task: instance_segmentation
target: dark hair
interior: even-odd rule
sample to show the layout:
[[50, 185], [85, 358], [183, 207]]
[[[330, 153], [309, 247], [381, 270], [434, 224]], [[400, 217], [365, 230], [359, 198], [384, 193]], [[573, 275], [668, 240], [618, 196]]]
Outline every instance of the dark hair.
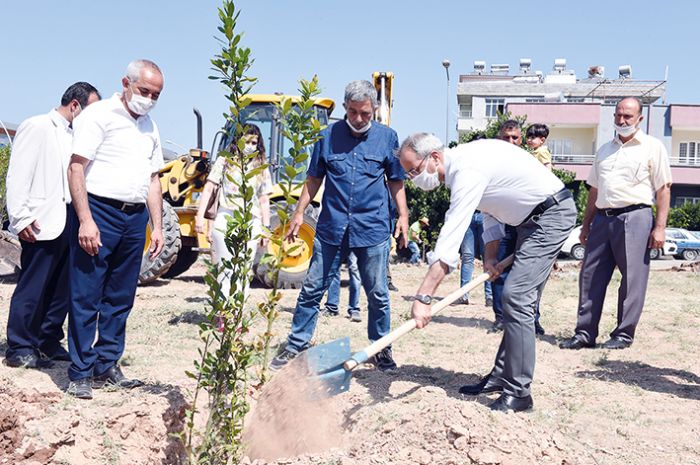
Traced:
[[520, 124], [517, 120], [509, 119], [500, 124], [499, 131], [499, 133], [500, 133], [506, 130], [521, 129]]
[[530, 138], [531, 137], [541, 137], [546, 139], [549, 134], [549, 130], [547, 125], [539, 123], [534, 123], [528, 127], [526, 133], [526, 137]]
[[259, 164], [264, 164], [267, 160], [265, 146], [262, 133], [260, 129], [257, 125], [253, 124], [244, 124], [243, 138], [248, 135], [252, 135], [257, 136], [257, 151], [258, 153], [256, 157], [255, 162]]
[[68, 106], [72, 100], [77, 100], [83, 109], [88, 105], [88, 100], [91, 94], [95, 93], [100, 100], [101, 96], [98, 90], [90, 84], [86, 82], [77, 82], [70, 86], [64, 93], [61, 99], [61, 106]]

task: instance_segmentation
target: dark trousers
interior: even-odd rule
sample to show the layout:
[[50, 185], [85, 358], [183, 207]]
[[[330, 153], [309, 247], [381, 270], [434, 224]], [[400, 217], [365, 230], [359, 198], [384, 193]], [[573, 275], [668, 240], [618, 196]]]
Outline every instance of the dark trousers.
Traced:
[[[493, 308], [496, 320], [498, 321], [503, 319], [503, 302], [502, 298], [506, 279], [507, 279], [510, 270], [510, 266], [502, 273], [499, 276], [492, 284], [493, 304]], [[505, 235], [501, 240], [499, 244], [498, 259], [499, 262], [515, 252], [517, 239], [517, 231], [515, 226], [505, 225]]]
[[69, 259], [70, 267], [70, 302], [68, 339], [71, 364], [67, 372], [71, 381], [102, 374], [117, 363], [124, 351], [125, 341], [126, 321], [133, 305], [145, 240], [145, 232], [149, 214], [145, 208], [137, 212], [128, 213], [89, 197], [89, 205], [94, 220], [100, 231], [101, 246], [97, 256], [89, 256], [78, 244], [79, 221], [73, 207], [69, 211], [69, 222], [71, 230]]
[[650, 261], [648, 244], [649, 236], [653, 227], [653, 217], [651, 207], [608, 217], [598, 213], [593, 221], [587, 243], [582, 267], [579, 277], [579, 303], [576, 333], [587, 342], [594, 343], [598, 335], [598, 328], [607, 287], [611, 279], [615, 266], [619, 269], [622, 277], [618, 291], [617, 316], [617, 326], [609, 336], [632, 341], [643, 309], [649, 274]]
[[7, 331], [8, 348], [5, 357], [13, 357], [35, 353], [40, 351], [47, 355], [53, 355], [59, 347], [64, 335], [62, 327], [69, 307], [68, 276], [68, 232], [67, 227], [56, 239], [31, 243], [22, 241], [21, 262], [21, 272], [10, 303]]
[[535, 367], [535, 310], [538, 297], [542, 292], [556, 258], [574, 226], [576, 217], [576, 208], [573, 200], [569, 198], [553, 206], [540, 215], [532, 218], [517, 227], [517, 241], [515, 251], [515, 258], [503, 291], [504, 333], [496, 358], [492, 375], [500, 380], [506, 394], [522, 397], [529, 395]]

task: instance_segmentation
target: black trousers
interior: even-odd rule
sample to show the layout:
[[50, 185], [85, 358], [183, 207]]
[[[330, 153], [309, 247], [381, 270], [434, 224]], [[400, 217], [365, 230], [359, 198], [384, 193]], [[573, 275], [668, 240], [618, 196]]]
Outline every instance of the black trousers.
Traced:
[[39, 350], [48, 355], [55, 353], [64, 337], [63, 326], [69, 306], [68, 251], [68, 227], [56, 239], [31, 243], [20, 240], [22, 246], [21, 257], [21, 270], [17, 284], [11, 299], [7, 330], [8, 347], [6, 353], [6, 358], [35, 353]]

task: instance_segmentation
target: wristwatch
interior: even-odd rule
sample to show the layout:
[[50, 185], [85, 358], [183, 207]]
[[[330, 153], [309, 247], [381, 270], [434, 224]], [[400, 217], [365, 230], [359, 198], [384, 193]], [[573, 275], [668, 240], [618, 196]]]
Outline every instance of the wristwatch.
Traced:
[[431, 295], [425, 294], [415, 294], [414, 299], [426, 305], [430, 305], [431, 304], [433, 299]]

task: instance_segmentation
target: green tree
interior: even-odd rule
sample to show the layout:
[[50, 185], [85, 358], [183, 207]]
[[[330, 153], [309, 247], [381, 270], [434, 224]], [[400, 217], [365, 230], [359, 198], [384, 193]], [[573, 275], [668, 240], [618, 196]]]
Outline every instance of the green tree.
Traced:
[[671, 208], [669, 212], [668, 222], [667, 220], [668, 227], [674, 227], [683, 228], [694, 231], [700, 231], [700, 204], [687, 203], [679, 207]]
[[0, 146], [0, 225], [4, 224], [8, 219], [6, 208], [6, 181], [9, 164], [10, 154], [10, 147], [6, 145], [4, 146]]
[[581, 181], [578, 186], [578, 191], [575, 200], [577, 211], [577, 225], [582, 224], [585, 211], [586, 207], [587, 207], [589, 191], [588, 190], [585, 183]]

